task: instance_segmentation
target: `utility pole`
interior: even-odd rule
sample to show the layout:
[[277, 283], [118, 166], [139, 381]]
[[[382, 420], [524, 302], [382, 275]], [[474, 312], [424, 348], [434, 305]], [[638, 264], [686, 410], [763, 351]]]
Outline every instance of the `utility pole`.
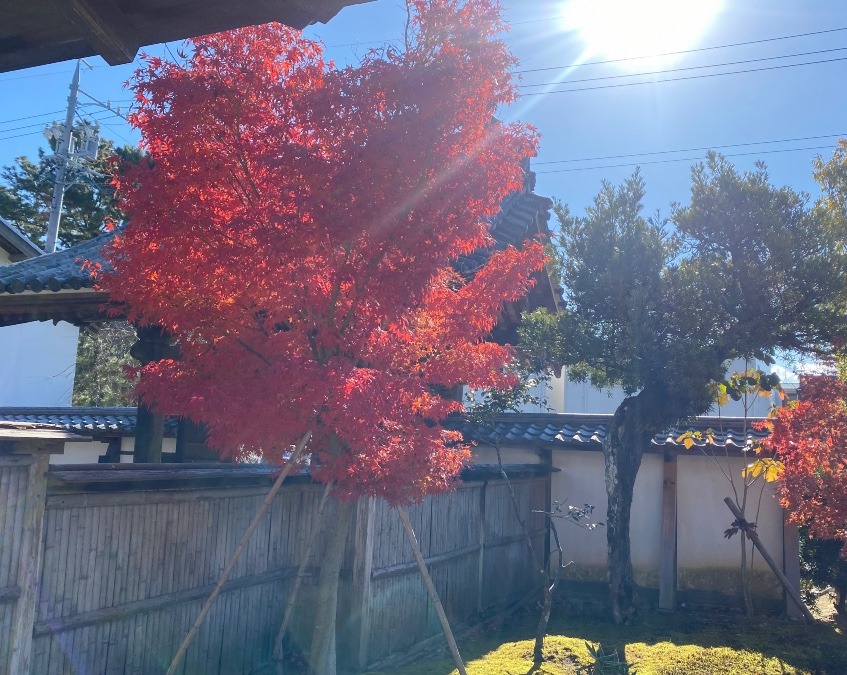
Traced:
[[65, 185], [65, 178], [70, 158], [73, 135], [73, 124], [76, 111], [80, 79], [80, 70], [81, 60], [78, 60], [70, 86], [70, 91], [65, 121], [55, 154], [58, 159], [58, 163], [54, 186], [45, 245], [45, 253], [51, 253], [55, 251], [63, 204]]

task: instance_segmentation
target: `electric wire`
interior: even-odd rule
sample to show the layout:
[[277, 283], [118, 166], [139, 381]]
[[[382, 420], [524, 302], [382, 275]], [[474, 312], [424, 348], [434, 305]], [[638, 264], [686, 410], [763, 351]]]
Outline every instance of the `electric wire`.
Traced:
[[837, 134], [829, 134], [760, 141], [698, 147], [670, 150], [649, 151], [640, 153], [636, 153], [558, 160], [536, 161], [531, 162], [533, 166], [596, 161], [603, 161], [615, 159], [626, 159], [645, 156], [650, 156], [681, 153], [686, 152], [697, 152], [730, 148], [734, 148], [805, 141], [818, 140], [829, 138], [847, 137], [847, 132]]
[[[703, 160], [703, 156], [699, 157], [671, 158], [639, 162], [623, 163], [607, 165], [544, 170], [536, 171], [537, 174], [549, 174], [587, 171], [616, 168], [635, 167], [651, 165], [685, 162], [699, 162]], [[796, 152], [827, 150], [834, 150], [835, 144], [817, 146], [800, 148], [791, 148], [755, 151], [740, 153], [731, 153], [722, 155], [726, 158], [765, 155]]]
[[17, 118], [13, 118], [5, 120], [0, 121], [0, 124], [4, 124], [9, 123], [42, 117], [59, 114], [65, 111], [64, 110], [53, 111], [44, 113], [34, 114]]
[[[735, 75], [778, 70], [796, 67], [825, 64], [846, 61], [847, 57], [838, 57], [831, 59], [827, 59], [791, 64], [785, 64], [717, 73], [709, 73], [671, 78], [655, 79], [636, 82], [628, 82], [564, 89], [520, 93], [521, 97], [590, 91], [663, 83], [687, 81], [730, 75]], [[567, 81], [559, 84], [566, 85]]]
[[798, 38], [815, 36], [832, 33], [847, 31], [847, 27], [836, 28], [753, 40], [667, 52], [651, 55], [647, 55], [624, 57], [599, 61], [589, 61], [567, 65], [528, 69], [521, 69], [512, 72], [522, 74], [536, 72], [560, 70], [571, 67], [577, 67], [612, 64], [630, 61], [673, 56], [753, 45]]
[[727, 62], [716, 64], [708, 64], [664, 69], [653, 71], [586, 78], [554, 82], [527, 84], [519, 84], [519, 88], [557, 86], [581, 83], [639, 77], [644, 77], [672, 73], [740, 65], [772, 61], [782, 59], [805, 57], [827, 53], [847, 51], [847, 46], [829, 49], [798, 53]]

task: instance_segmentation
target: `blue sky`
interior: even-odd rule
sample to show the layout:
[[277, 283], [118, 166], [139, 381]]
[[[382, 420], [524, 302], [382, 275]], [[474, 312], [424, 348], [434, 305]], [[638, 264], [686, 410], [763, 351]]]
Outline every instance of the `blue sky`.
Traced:
[[[543, 136], [534, 167], [538, 172], [537, 192], [566, 202], [579, 214], [590, 201], [604, 178], [619, 183], [640, 163], [647, 185], [646, 211], [668, 213], [671, 201], [687, 201], [690, 165], [705, 154], [702, 148], [721, 148], [741, 168], [751, 168], [758, 158], [767, 162], [773, 182], [816, 194], [810, 163], [816, 154], [829, 155], [838, 134], [847, 136], [847, 4], [842, 0], [727, 0], [723, 9], [689, 52], [657, 68], [650, 62], [619, 61], [600, 65], [572, 65], [581, 60], [607, 60], [603, 55], [585, 56], [586, 45], [578, 33], [563, 26], [568, 9], [564, 2], [503, 0], [506, 18], [513, 25], [507, 41], [521, 62], [519, 70], [549, 69], [522, 73], [522, 93], [556, 91], [527, 96], [500, 115], [506, 120], [519, 119], [535, 125]], [[47, 146], [40, 131], [48, 123], [62, 118], [73, 64], [68, 62], [0, 75], [0, 165], [8, 165], [20, 154], [34, 156], [38, 148]], [[323, 38], [331, 58], [340, 63], [354, 61], [370, 47], [401, 37], [405, 12], [397, 0], [377, 0], [371, 3], [347, 8], [327, 24], [307, 29], [308, 36]], [[130, 94], [122, 88], [135, 66], [109, 67], [97, 56], [89, 60], [94, 69], [83, 72], [81, 89], [98, 99], [126, 108]], [[138, 137], [118, 116], [88, 105], [83, 111], [102, 122], [104, 135], [119, 143], [136, 142]], [[152, 54], [168, 55], [162, 45], [145, 48]], [[757, 72], [714, 75], [743, 69]], [[624, 78], [635, 71], [654, 73]], [[529, 86], [557, 82], [556, 87]]]

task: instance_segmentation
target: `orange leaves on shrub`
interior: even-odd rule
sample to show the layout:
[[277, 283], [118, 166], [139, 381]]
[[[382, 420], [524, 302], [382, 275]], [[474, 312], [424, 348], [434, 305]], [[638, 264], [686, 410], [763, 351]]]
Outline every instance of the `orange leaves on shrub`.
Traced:
[[[811, 534], [819, 538], [838, 538], [847, 541], [847, 382], [833, 376], [816, 375], [801, 377], [799, 400], [779, 409], [774, 417], [767, 421], [771, 428], [771, 435], [761, 443], [765, 448], [778, 454], [784, 465], [782, 480], [778, 490], [782, 503], [790, 512], [791, 520], [808, 527]], [[847, 547], [841, 553], [847, 558]]]

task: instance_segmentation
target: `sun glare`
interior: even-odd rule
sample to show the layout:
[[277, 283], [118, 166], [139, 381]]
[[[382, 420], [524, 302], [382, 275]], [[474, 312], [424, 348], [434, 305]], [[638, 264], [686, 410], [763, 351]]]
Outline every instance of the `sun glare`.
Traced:
[[659, 56], [693, 48], [709, 28], [723, 8], [724, 0], [569, 0], [563, 7], [563, 29], [570, 31], [577, 31], [585, 45], [584, 59], [630, 59], [644, 57], [621, 62], [622, 67], [634, 70], [650, 66], [665, 66], [677, 59], [673, 56]]

